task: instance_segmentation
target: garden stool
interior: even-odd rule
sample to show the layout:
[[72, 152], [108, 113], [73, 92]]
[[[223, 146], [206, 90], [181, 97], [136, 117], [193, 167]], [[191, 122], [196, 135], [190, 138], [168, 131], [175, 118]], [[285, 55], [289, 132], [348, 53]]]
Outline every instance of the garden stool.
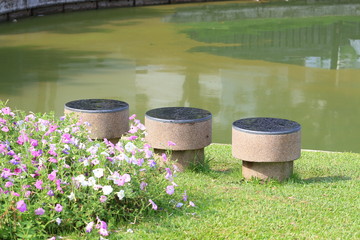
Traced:
[[90, 130], [90, 138], [95, 139], [103, 139], [105, 138], [113, 142], [117, 142], [121, 137], [125, 133], [129, 130], [129, 107], [128, 103], [116, 100], [106, 99], [83, 99], [79, 100], [71, 101], [65, 104], [65, 114], [74, 113], [77, 115], [82, 123], [87, 122], [89, 123], [88, 130]]
[[[171, 157], [173, 160], [177, 160], [176, 164], [180, 171], [182, 171], [190, 166], [196, 166], [204, 163], [204, 148], [210, 144], [212, 139], [212, 115], [209, 111], [197, 108], [183, 107], [166, 107], [149, 110], [145, 115], [145, 125], [148, 133], [145, 139], [154, 149], [154, 153], [163, 153], [167, 150], [172, 150]], [[168, 145], [169, 141], [174, 143], [177, 145]]]
[[244, 178], [249, 179], [253, 177], [264, 179], [273, 178], [281, 181], [291, 176], [293, 172], [293, 161], [299, 158], [301, 154], [301, 125], [296, 122], [284, 119], [274, 118], [247, 118], [235, 121], [232, 126], [232, 153], [234, 157], [242, 160], [242, 173]]

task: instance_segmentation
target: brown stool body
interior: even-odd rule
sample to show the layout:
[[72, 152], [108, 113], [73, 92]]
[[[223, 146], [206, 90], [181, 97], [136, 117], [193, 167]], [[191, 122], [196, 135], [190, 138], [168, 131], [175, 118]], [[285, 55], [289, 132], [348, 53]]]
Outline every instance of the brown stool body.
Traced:
[[301, 126], [296, 122], [284, 119], [274, 118], [249, 118], [237, 120], [233, 123], [232, 132], [232, 153], [234, 157], [243, 160], [243, 165], [242, 169], [244, 177], [248, 179], [252, 177], [256, 177], [261, 179], [274, 178], [281, 181], [291, 176], [293, 171], [293, 161], [299, 158], [301, 154]]
[[115, 100], [107, 99], [82, 99], [69, 102], [65, 104], [65, 114], [74, 113], [77, 115], [82, 123], [87, 122], [89, 123], [88, 129], [90, 130], [90, 137], [93, 139], [102, 139], [106, 138], [114, 142], [121, 138], [121, 136], [129, 130], [129, 105], [125, 102]]
[[[166, 152], [166, 150], [172, 150], [172, 159], [177, 161], [177, 165], [180, 170], [183, 170], [193, 164], [200, 164], [204, 162], [204, 147], [208, 146], [211, 142], [212, 136], [212, 117], [211, 113], [203, 109], [183, 107], [168, 107], [164, 108], [159, 108], [148, 111], [145, 116], [145, 124], [147, 131], [146, 141], [154, 148], [156, 153]], [[175, 143], [176, 145], [169, 146], [169, 142]]]

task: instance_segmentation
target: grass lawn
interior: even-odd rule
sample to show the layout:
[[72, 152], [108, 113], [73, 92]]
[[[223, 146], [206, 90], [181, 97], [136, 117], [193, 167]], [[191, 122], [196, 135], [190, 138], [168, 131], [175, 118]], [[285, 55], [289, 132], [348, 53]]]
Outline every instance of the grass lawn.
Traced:
[[195, 208], [189, 207], [184, 211], [179, 211], [172, 213], [160, 211], [133, 224], [119, 226], [118, 232], [107, 239], [360, 239], [360, 154], [350, 153], [336, 153], [303, 151], [300, 159], [295, 161], [294, 176], [290, 179], [281, 183], [274, 181], [264, 183], [256, 180], [246, 181], [242, 179], [241, 170], [241, 162], [231, 157], [231, 145], [212, 145], [206, 148], [206, 154], [209, 161], [209, 167], [198, 171], [190, 171], [179, 174], [177, 182], [185, 187], [189, 196], [196, 204]]

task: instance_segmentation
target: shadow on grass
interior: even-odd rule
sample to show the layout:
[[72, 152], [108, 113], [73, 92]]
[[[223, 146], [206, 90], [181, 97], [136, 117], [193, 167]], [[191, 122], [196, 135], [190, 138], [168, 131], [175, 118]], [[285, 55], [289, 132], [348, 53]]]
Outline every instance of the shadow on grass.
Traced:
[[301, 179], [298, 175], [294, 174], [288, 181], [289, 182], [299, 183], [303, 184], [322, 183], [330, 183], [344, 181], [348, 181], [353, 179], [351, 177], [343, 176], [330, 176], [318, 177], [314, 177], [303, 179]]

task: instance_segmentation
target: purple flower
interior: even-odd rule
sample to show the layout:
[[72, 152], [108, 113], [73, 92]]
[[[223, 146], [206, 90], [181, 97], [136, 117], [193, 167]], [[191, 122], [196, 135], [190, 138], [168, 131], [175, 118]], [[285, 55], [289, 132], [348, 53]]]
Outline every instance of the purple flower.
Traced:
[[173, 185], [170, 185], [166, 187], [166, 193], [170, 195], [174, 194], [174, 192], [175, 190]]
[[21, 200], [16, 203], [16, 207], [20, 212], [24, 212], [27, 211], [27, 207], [26, 203], [22, 200]]
[[148, 160], [148, 163], [150, 167], [155, 167], [156, 166], [156, 162], [153, 160]]
[[172, 173], [170, 168], [165, 168], [165, 169], [167, 173], [165, 177], [167, 180], [172, 181]]
[[144, 190], [148, 184], [145, 182], [141, 182], [140, 187], [141, 190]]
[[186, 195], [186, 191], [184, 191], [183, 197], [183, 201], [185, 201], [186, 202], [188, 198], [187, 193]]
[[167, 155], [164, 153], [162, 153], [162, 157], [165, 162], [167, 161]]
[[150, 198], [149, 201], [151, 204], [152, 205], [152, 209], [157, 210], [158, 207], [157, 206]]
[[42, 180], [37, 180], [35, 184], [34, 184], [37, 189], [42, 189], [42, 186], [40, 186], [44, 183], [43, 182]]
[[34, 211], [35, 213], [35, 215], [42, 215], [46, 212], [45, 211], [43, 208], [39, 208]]
[[54, 194], [53, 190], [49, 190], [47, 193], [48, 196], [54, 196]]
[[63, 208], [62, 205], [58, 204], [57, 203], [54, 209], [55, 211], [60, 212], [64, 209]]

